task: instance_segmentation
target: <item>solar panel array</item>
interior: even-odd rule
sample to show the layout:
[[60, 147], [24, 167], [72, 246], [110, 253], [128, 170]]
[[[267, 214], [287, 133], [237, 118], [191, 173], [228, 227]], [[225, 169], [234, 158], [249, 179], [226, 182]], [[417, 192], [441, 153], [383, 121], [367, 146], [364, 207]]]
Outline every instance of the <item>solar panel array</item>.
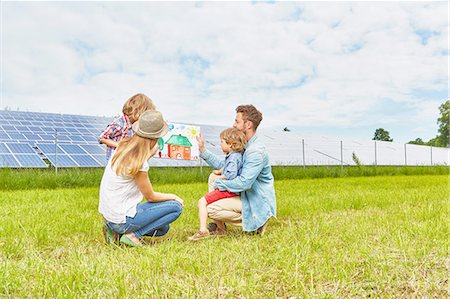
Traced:
[[[0, 167], [23, 168], [44, 168], [50, 165], [57, 167], [104, 167], [106, 163], [106, 155], [105, 146], [98, 143], [98, 137], [114, 117], [102, 117], [46, 113], [0, 110]], [[221, 128], [217, 134], [218, 127], [208, 126], [202, 126], [201, 130], [208, 137], [209, 147], [215, 153], [222, 155], [219, 144], [219, 135]], [[200, 166], [200, 161], [191, 161], [155, 158], [150, 160], [150, 165], [157, 166]]]
[[102, 167], [106, 164], [104, 147], [98, 144], [97, 137], [104, 128], [111, 120], [110, 118], [75, 115], [12, 111], [0, 111], [0, 167], [46, 167], [50, 164], [57, 167]]
[[[106, 165], [106, 155], [105, 146], [98, 144], [97, 138], [113, 118], [88, 116], [0, 110], [0, 167], [25, 168], [44, 168], [50, 165], [58, 167], [102, 167]], [[450, 150], [446, 148], [440, 148], [392, 142], [345, 140], [321, 136], [311, 136], [290, 132], [282, 132], [271, 130], [258, 129], [258, 134], [265, 145], [272, 165], [355, 165], [353, 158], [354, 153], [364, 165], [448, 165]], [[209, 150], [223, 158], [223, 154], [220, 147], [219, 133], [226, 127], [204, 125], [199, 124], [200, 130], [205, 138], [206, 146]], [[151, 166], [196, 166], [205, 165], [200, 161], [193, 161], [170, 159], [154, 158], [149, 161]]]

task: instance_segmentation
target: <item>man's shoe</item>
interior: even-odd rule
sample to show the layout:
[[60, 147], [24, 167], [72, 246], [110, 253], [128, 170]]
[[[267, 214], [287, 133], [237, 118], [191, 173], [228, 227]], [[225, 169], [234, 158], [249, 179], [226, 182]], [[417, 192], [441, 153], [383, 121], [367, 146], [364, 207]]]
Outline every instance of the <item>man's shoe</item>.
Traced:
[[210, 234], [214, 235], [218, 235], [221, 236], [226, 234], [227, 230], [226, 224], [224, 223], [225, 230], [223, 230], [219, 229], [217, 224], [213, 222], [209, 222], [211, 223], [208, 223], [207, 228]]
[[268, 224], [268, 219], [263, 225], [256, 230], [256, 235], [260, 235], [260, 236], [264, 235], [266, 229]]
[[217, 224], [213, 222], [209, 222], [211, 223], [208, 223], [207, 228], [210, 233], [211, 233], [215, 232], [218, 228]]

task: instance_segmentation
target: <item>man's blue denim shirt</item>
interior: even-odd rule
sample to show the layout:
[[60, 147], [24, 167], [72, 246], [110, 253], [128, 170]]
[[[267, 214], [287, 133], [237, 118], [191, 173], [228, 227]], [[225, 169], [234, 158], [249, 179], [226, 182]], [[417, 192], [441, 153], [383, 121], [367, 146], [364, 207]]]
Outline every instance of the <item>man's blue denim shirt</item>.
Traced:
[[[274, 178], [272, 174], [268, 154], [265, 147], [256, 134], [248, 141], [243, 157], [243, 165], [241, 174], [232, 180], [215, 180], [215, 186], [220, 190], [226, 190], [237, 193], [241, 193], [242, 207], [242, 225], [244, 231], [254, 231], [260, 227], [272, 216], [276, 217], [276, 199], [274, 187]], [[224, 161], [206, 149], [200, 156], [205, 160], [207, 164], [216, 169], [223, 168]]]

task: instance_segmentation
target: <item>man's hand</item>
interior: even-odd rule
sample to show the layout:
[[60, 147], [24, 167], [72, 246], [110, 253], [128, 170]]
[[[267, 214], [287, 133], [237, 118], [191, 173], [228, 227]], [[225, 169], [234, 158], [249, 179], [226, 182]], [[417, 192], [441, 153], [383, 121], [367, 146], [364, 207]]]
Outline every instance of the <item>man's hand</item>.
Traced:
[[198, 143], [198, 147], [200, 152], [203, 153], [205, 150], [205, 146], [204, 139], [201, 133], [197, 136], [196, 135], [196, 139]]

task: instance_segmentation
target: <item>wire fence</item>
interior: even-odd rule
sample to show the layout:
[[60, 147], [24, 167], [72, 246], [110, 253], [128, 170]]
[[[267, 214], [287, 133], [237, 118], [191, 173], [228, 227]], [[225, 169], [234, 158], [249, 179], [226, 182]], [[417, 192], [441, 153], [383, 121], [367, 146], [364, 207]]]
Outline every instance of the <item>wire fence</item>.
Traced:
[[450, 148], [445, 148], [392, 142], [376, 141], [338, 140], [325, 137], [304, 137], [289, 133], [285, 133], [269, 134], [265, 133], [262, 137], [268, 151], [272, 165], [295, 165], [299, 166], [320, 165], [375, 165], [422, 166], [445, 165], [449, 165], [449, 160]]

